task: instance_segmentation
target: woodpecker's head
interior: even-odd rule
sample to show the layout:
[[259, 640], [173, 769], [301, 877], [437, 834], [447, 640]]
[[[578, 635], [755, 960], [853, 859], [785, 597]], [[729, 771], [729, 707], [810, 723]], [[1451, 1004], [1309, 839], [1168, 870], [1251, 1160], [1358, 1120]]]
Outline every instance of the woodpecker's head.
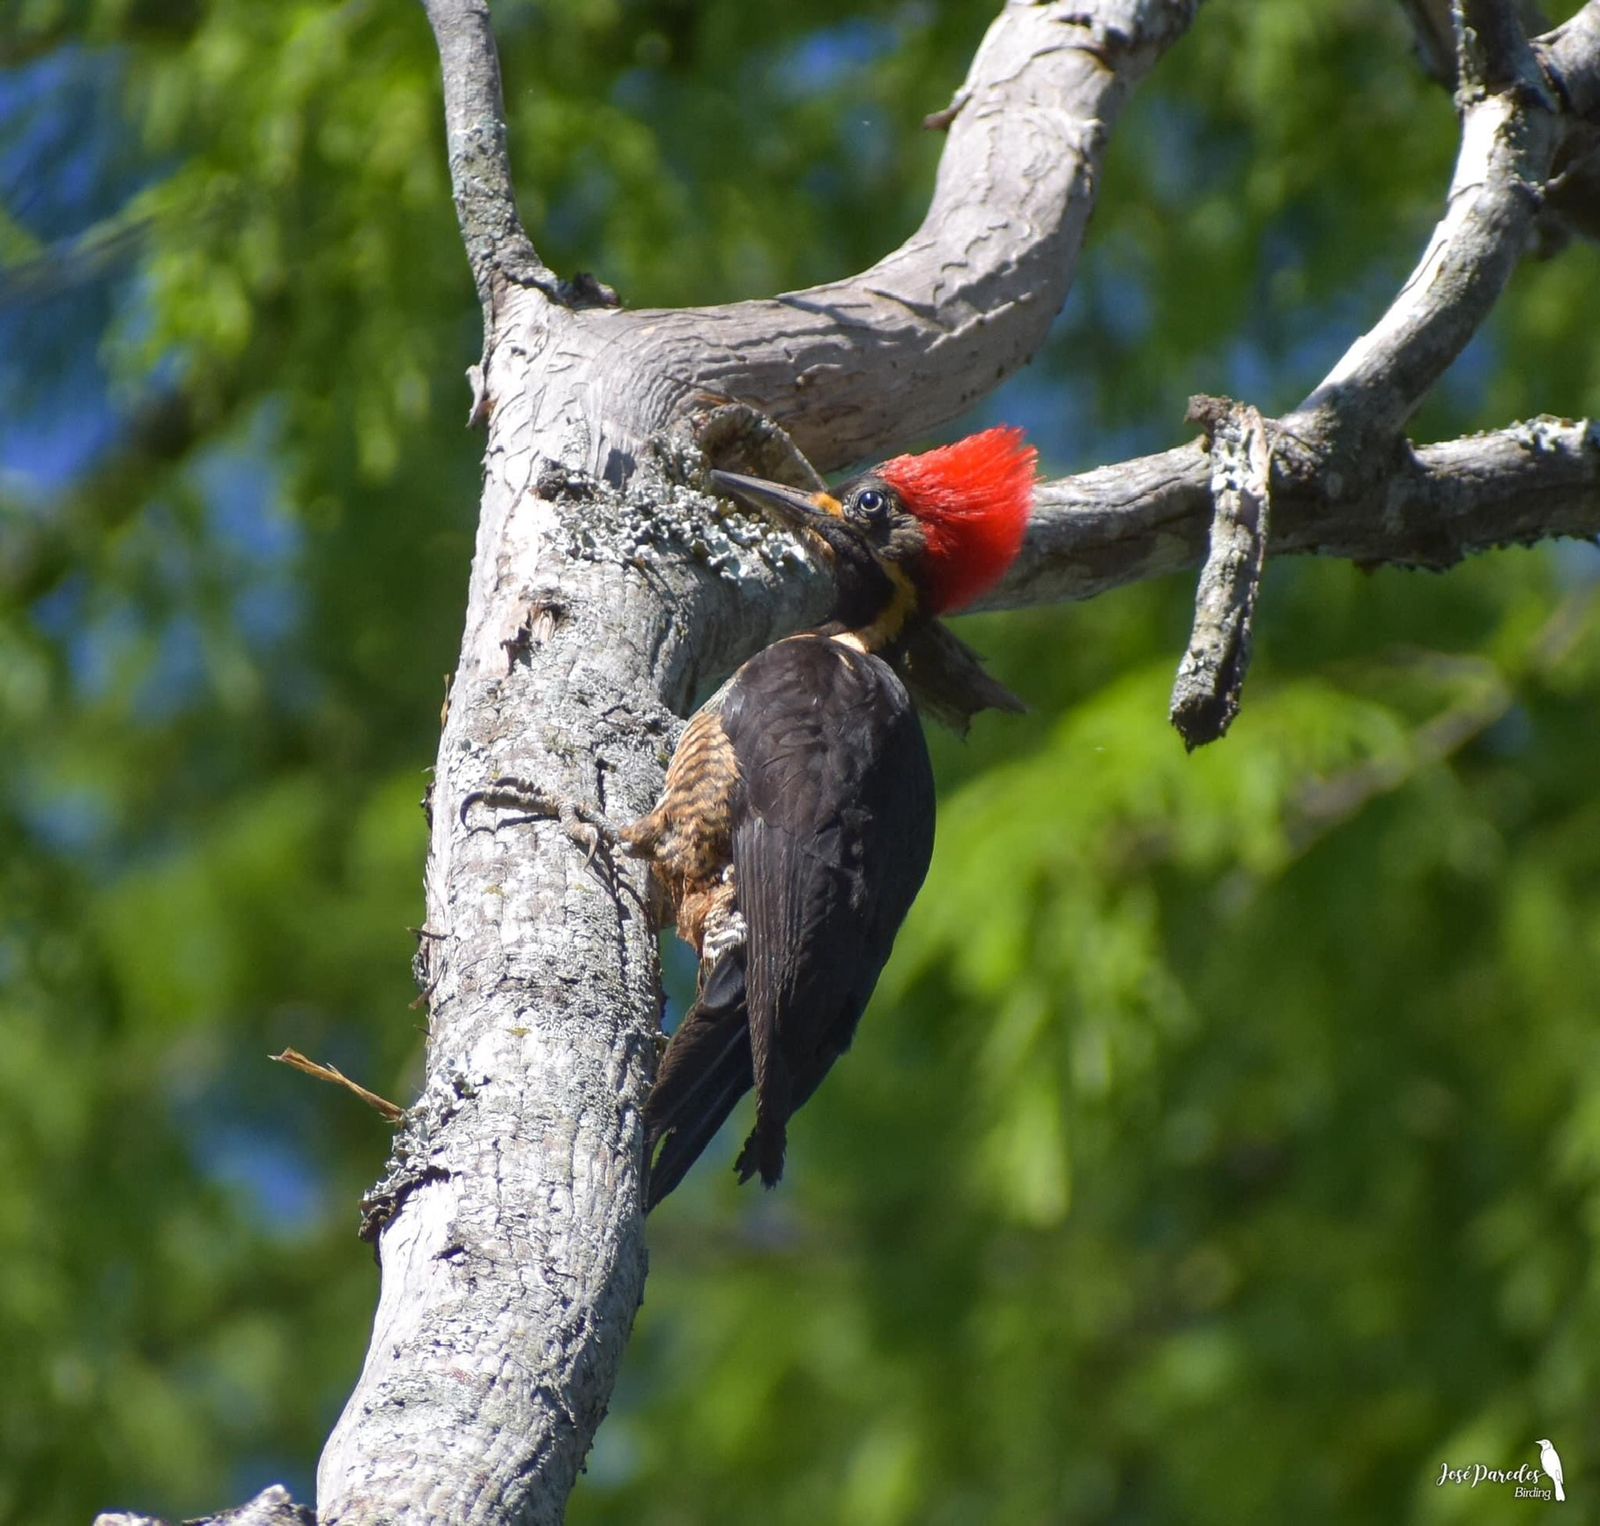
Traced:
[[835, 618], [873, 650], [895, 643], [911, 621], [957, 611], [994, 587], [1019, 552], [1033, 497], [1036, 453], [1017, 428], [1001, 426], [920, 455], [897, 457], [861, 474], [831, 492], [810, 492], [719, 470], [710, 474], [715, 485], [803, 530], [828, 562], [839, 592]]

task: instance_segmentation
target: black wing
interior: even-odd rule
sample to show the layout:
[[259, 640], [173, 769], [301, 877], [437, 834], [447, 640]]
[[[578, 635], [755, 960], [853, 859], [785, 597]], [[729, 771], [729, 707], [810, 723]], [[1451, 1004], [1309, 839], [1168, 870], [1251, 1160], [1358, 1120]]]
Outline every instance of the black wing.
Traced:
[[933, 781], [925, 741], [904, 686], [885, 662], [828, 639], [800, 636], [769, 647], [741, 668], [721, 696], [720, 719], [740, 764], [741, 788], [733, 835], [734, 884], [748, 939], [718, 961], [669, 1046], [645, 1110], [646, 1154], [651, 1161], [647, 1205], [652, 1208], [677, 1185], [746, 1090], [757, 1088], [757, 1122], [736, 1166], [743, 1181], [758, 1171], [769, 1186], [781, 1176], [788, 1118], [806, 1101], [848, 1045], [931, 859], [934, 813]]
[[724, 705], [723, 719], [740, 762], [747, 804], [734, 830], [734, 870], [740, 908], [747, 924], [746, 1001], [758, 1120], [736, 1166], [743, 1181], [758, 1172], [768, 1186], [782, 1175], [787, 1121], [810, 1096], [849, 1043], [931, 860], [934, 817], [933, 778], [922, 731], [902, 683], [884, 661], [828, 639], [804, 637], [776, 644], [748, 663]]

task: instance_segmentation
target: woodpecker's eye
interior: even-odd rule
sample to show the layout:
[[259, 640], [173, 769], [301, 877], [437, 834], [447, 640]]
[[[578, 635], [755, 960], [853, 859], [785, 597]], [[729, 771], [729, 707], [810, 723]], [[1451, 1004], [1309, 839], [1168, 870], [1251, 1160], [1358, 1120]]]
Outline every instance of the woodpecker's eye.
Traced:
[[878, 490], [869, 488], [863, 491], [856, 497], [855, 506], [859, 513], [865, 517], [877, 520], [882, 518], [888, 511], [888, 495]]

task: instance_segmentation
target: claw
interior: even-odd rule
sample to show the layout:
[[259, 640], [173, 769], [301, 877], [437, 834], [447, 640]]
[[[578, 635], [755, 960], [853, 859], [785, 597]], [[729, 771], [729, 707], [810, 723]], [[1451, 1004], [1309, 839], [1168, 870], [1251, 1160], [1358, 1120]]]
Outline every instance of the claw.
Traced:
[[621, 830], [601, 812], [581, 802], [518, 778], [508, 776], [495, 779], [485, 788], [470, 791], [464, 796], [460, 810], [460, 817], [464, 825], [471, 806], [478, 803], [519, 807], [536, 818], [558, 821], [573, 842], [589, 843], [591, 860], [602, 841], [608, 848], [618, 845], [622, 839]]
[[494, 779], [487, 787], [468, 792], [463, 798], [459, 815], [465, 825], [470, 807], [475, 804], [511, 806], [527, 812], [532, 818], [556, 821], [569, 841], [584, 850], [584, 870], [596, 869], [613, 893], [624, 890], [642, 908], [645, 904], [635, 889], [620, 877], [612, 855], [615, 850], [631, 851], [621, 829], [600, 811], [581, 802], [522, 779], [507, 776]]

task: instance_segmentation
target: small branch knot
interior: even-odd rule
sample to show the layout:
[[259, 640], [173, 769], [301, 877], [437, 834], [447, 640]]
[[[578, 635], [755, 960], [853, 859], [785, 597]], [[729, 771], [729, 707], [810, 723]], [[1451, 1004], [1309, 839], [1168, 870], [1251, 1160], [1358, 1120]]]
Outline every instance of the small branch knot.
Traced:
[[563, 305], [574, 310], [594, 308], [617, 308], [622, 306], [621, 298], [615, 289], [588, 271], [578, 271], [569, 279], [559, 282], [553, 295]]
[[1189, 398], [1185, 414], [1185, 422], [1201, 428], [1208, 449], [1217, 430], [1239, 406], [1234, 400], [1221, 395], [1195, 394]]

